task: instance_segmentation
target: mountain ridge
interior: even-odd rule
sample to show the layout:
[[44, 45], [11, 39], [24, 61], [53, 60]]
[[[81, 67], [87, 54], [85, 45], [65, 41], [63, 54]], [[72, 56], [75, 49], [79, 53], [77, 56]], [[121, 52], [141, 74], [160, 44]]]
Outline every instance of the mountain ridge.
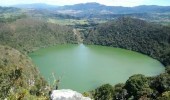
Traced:
[[58, 6], [41, 3], [25, 4], [13, 5], [10, 7], [25, 8], [42, 9], [47, 9], [64, 10], [77, 10], [86, 11], [90, 9], [92, 9], [99, 12], [102, 10], [104, 10], [111, 11], [111, 12], [116, 14], [125, 13], [138, 13], [155, 12], [169, 12], [170, 10], [170, 6], [166, 6], [152, 5], [141, 5], [132, 7], [116, 6], [107, 6], [99, 3], [93, 2], [89, 3], [82, 3], [71, 5]]

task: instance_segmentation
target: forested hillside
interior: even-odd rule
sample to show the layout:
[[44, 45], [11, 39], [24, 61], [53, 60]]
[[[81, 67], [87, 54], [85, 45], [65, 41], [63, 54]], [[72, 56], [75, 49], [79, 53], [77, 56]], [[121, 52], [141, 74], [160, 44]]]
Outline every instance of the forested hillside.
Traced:
[[45, 93], [47, 93], [45, 89], [47, 85], [47, 82], [41, 77], [39, 72], [30, 59], [26, 56], [22, 54], [18, 51], [7, 46], [4, 46], [0, 45], [0, 85], [0, 99], [2, 100], [6, 98], [9, 100], [34, 100], [38, 98], [42, 99], [42, 100], [46, 98], [45, 95], [48, 95]]
[[36, 68], [30, 59], [27, 55], [23, 55], [24, 53], [28, 53], [39, 48], [55, 45], [59, 44], [72, 43], [77, 43], [77, 39], [73, 31], [73, 27], [62, 26], [55, 24], [49, 23], [44, 20], [40, 20], [34, 17], [32, 17], [26, 14], [21, 12], [17, 13], [14, 13], [19, 11], [22, 9], [12, 8], [0, 7], [0, 13], [1, 11], [0, 18], [0, 54], [1, 52], [0, 59], [0, 99], [19, 100], [47, 100], [49, 99], [48, 94], [50, 87], [48, 87], [48, 84], [40, 74], [39, 70]]
[[164, 65], [169, 65], [170, 63], [169, 59], [170, 57], [170, 28], [168, 27], [163, 26], [146, 22], [146, 21], [141, 20], [127, 17], [121, 17], [123, 18], [118, 18], [118, 19], [114, 21], [101, 24], [91, 30], [90, 30], [84, 35], [85, 39], [84, 43], [88, 44], [92, 44], [108, 46], [123, 48], [139, 52], [146, 54], [161, 61]]
[[58, 25], [49, 23], [39, 20], [28, 18], [22, 18], [24, 19], [19, 19], [13, 22], [9, 23], [0, 23], [0, 44], [7, 45], [8, 45], [21, 51], [27, 52], [31, 51], [40, 47], [44, 47], [58, 44], [69, 43], [77, 43], [76, 37], [74, 36], [73, 29], [69, 27], [63, 26]]
[[[1, 19], [0, 26], [0, 54], [1, 52], [0, 59], [0, 99], [4, 99], [6, 98], [10, 100], [36, 100], [38, 99], [43, 100], [47, 100], [48, 96], [49, 88], [47, 88], [48, 83], [42, 78], [39, 72], [33, 64], [29, 57], [23, 55], [23, 53], [27, 53], [37, 49], [40, 48], [54, 45], [58, 44], [73, 43], [77, 43], [77, 40], [75, 34], [74, 36], [73, 28], [65, 26], [62, 26], [45, 22], [46, 21], [39, 20], [34, 18], [30, 18], [27, 16], [19, 18], [15, 18], [11, 15], [10, 17], [6, 19], [6, 18]], [[21, 50], [22, 54], [19, 52]], [[6, 45], [4, 46], [1, 45]], [[14, 49], [11, 48], [16, 48]]]

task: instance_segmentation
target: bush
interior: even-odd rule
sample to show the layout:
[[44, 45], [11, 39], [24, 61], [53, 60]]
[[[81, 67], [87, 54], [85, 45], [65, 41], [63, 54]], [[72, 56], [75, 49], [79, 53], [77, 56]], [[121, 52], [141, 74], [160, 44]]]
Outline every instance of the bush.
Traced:
[[95, 90], [94, 99], [97, 100], [112, 100], [113, 98], [113, 87], [111, 86], [112, 85], [107, 84], [103, 85]]
[[170, 75], [166, 73], [165, 73], [163, 74], [162, 74], [154, 78], [152, 84], [150, 84], [154, 87], [152, 88], [155, 88], [160, 94], [166, 91], [170, 91]]
[[140, 74], [132, 76], [126, 81], [125, 88], [126, 90], [127, 88], [128, 94], [129, 97], [133, 96], [136, 98], [134, 99], [139, 99], [140, 97], [144, 95], [149, 96], [151, 95], [152, 91], [149, 86], [148, 79], [143, 75]]
[[166, 73], [170, 74], [170, 66], [167, 66], [166, 69]]
[[158, 97], [157, 100], [170, 100], [170, 91], [165, 91], [167, 92], [162, 93], [161, 97]]
[[126, 89], [124, 89], [124, 84], [118, 84], [114, 86], [114, 89], [113, 98], [117, 100], [124, 100], [126, 98], [127, 94], [128, 94]]

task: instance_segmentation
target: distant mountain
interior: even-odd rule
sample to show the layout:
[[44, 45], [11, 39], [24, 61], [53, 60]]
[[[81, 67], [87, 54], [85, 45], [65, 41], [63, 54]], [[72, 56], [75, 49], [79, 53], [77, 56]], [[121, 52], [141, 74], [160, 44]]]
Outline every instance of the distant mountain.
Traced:
[[20, 8], [31, 9], [49, 9], [53, 8], [53, 9], [58, 7], [59, 6], [45, 4], [43, 3], [35, 3], [33, 4], [24, 4], [12, 5], [12, 7]]
[[12, 7], [28, 9], [39, 10], [44, 12], [44, 10], [51, 12], [49, 13], [57, 14], [61, 14], [70, 15], [75, 17], [90, 18], [102, 17], [107, 18], [113, 16], [117, 14], [143, 14], [148, 15], [146, 14], [161, 13], [170, 13], [170, 6], [166, 6], [148, 5], [143, 5], [134, 7], [130, 7], [114, 6], [108, 6], [101, 4], [93, 2], [91, 3], [83, 3], [72, 5], [58, 6], [45, 4], [41, 3], [29, 4], [21, 4], [12, 6]]
[[72, 5], [68, 5], [59, 7], [58, 9], [65, 10], [69, 10], [67, 9], [72, 10], [93, 10], [91, 9], [96, 10], [100, 10], [105, 9], [110, 10], [108, 9], [112, 6], [106, 6], [98, 3], [92, 2], [94, 3], [83, 3]]
[[41, 9], [50, 9], [52, 8], [58, 11], [64, 11], [63, 14], [66, 11], [70, 10], [75, 11], [79, 11], [79, 13], [89, 12], [102, 13], [120, 14], [138, 13], [142, 13], [159, 12], [170, 12], [170, 6], [165, 6], [149, 5], [143, 5], [134, 7], [130, 7], [114, 6], [108, 6], [101, 4], [93, 2], [91, 3], [83, 3], [72, 5], [60, 6], [50, 5], [42, 3], [26, 4], [13, 5], [12, 7], [23, 8]]
[[74, 13], [77, 15], [85, 15], [94, 14], [92, 15], [97, 14], [111, 14], [115, 11], [117, 10], [115, 9], [123, 9], [121, 8], [126, 9], [123, 7], [116, 7], [108, 6], [97, 3], [93, 3], [95, 2], [91, 3], [83, 3], [72, 5], [61, 6], [57, 8], [57, 10], [60, 14], [60, 12], [63, 13], [69, 14]]
[[88, 10], [98, 12], [105, 12], [103, 11], [117, 14], [128, 13], [141, 13], [156, 12], [170, 12], [170, 6], [164, 6], [148, 5], [143, 5], [134, 7], [130, 7], [114, 6], [108, 6], [97, 3], [80, 3], [82, 4], [78, 4], [66, 6], [59, 7], [56, 9], [61, 10], [73, 10], [86, 11]]
[[64, 6], [60, 6], [55, 10], [59, 13], [73, 15], [77, 17], [85, 17], [90, 18], [96, 16], [106, 15], [121, 14], [125, 14], [142, 13], [163, 13], [170, 12], [170, 6], [164, 6], [148, 5], [143, 5], [134, 7], [130, 7], [114, 6], [108, 6], [97, 3], [80, 3], [82, 4], [68, 5]]

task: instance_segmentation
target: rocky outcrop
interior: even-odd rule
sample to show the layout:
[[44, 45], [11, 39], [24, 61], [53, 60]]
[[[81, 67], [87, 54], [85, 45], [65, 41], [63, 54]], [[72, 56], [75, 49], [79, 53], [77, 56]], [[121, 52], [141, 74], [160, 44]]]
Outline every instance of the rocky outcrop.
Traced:
[[85, 97], [81, 94], [75, 91], [68, 89], [64, 89], [60, 90], [53, 90], [50, 96], [51, 100], [93, 100], [88, 97]]

